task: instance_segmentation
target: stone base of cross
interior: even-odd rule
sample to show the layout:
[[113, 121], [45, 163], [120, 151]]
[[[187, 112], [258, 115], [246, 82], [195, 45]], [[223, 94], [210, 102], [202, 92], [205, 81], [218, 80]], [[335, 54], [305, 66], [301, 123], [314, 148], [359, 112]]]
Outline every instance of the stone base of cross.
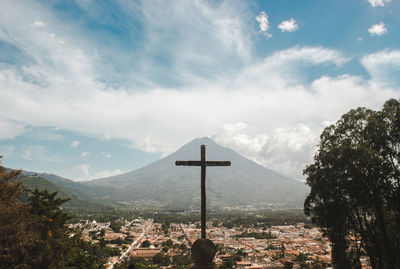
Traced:
[[194, 265], [194, 269], [211, 269], [215, 268], [215, 266], [213, 262], [216, 252], [216, 248], [214, 244], [211, 240], [203, 238], [200, 238], [195, 241], [191, 248], [192, 257], [194, 261], [195, 267]]
[[213, 260], [215, 256], [216, 252], [216, 248], [214, 244], [210, 239], [206, 239], [206, 189], [205, 185], [206, 181], [206, 166], [230, 166], [232, 162], [228, 161], [206, 161], [205, 145], [201, 145], [201, 161], [175, 161], [177, 166], [201, 166], [201, 238], [195, 241], [191, 248], [192, 256], [195, 262], [194, 269], [210, 269], [214, 268]]

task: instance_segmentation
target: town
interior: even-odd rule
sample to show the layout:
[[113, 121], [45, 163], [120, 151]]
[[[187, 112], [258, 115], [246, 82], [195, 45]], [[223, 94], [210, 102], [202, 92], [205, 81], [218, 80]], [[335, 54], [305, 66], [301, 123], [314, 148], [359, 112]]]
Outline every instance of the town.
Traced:
[[[294, 225], [285, 225], [265, 227], [247, 227], [241, 226], [231, 227], [215, 222], [207, 222], [207, 237], [213, 241], [217, 248], [217, 254], [214, 261], [218, 268], [329, 268], [331, 263], [331, 255], [330, 242], [324, 238], [320, 229], [301, 222]], [[101, 244], [106, 247], [115, 250], [110, 252], [110, 257], [105, 265], [106, 269], [117, 268], [125, 268], [120, 265], [133, 260], [139, 261], [146, 266], [142, 268], [191, 268], [190, 249], [191, 245], [200, 235], [200, 223], [191, 223], [187, 224], [177, 223], [163, 224], [155, 222], [151, 219], [145, 219], [140, 217], [130, 220], [122, 218], [114, 221], [103, 223], [81, 219], [80, 223], [70, 224], [70, 228], [80, 230], [83, 240]], [[370, 268], [367, 260], [362, 260], [363, 268]]]

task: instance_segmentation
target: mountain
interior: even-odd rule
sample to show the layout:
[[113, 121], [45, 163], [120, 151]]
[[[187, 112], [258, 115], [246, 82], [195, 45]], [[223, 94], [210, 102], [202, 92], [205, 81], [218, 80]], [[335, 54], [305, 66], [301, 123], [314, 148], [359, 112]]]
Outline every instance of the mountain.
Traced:
[[167, 205], [187, 207], [193, 205], [198, 205], [200, 200], [200, 167], [193, 167], [175, 166], [175, 160], [200, 160], [200, 145], [206, 145], [206, 160], [229, 160], [233, 164], [229, 167], [207, 167], [207, 178], [206, 183], [208, 204], [212, 206], [238, 206], [251, 205], [268, 206], [272, 204], [279, 204], [283, 206], [301, 206], [308, 190], [305, 184], [285, 177], [252, 161], [229, 149], [219, 145], [209, 138], [201, 138], [192, 141], [170, 155], [144, 167], [121, 175], [85, 182], [83, 184], [93, 189], [98, 188], [102, 189], [96, 194], [96, 198], [104, 201], [121, 202], [129, 202], [141, 200], [154, 200]]
[[34, 190], [36, 188], [39, 190], [44, 190], [46, 189], [50, 192], [57, 192], [58, 197], [65, 198], [71, 199], [62, 206], [68, 209], [75, 211], [84, 212], [99, 212], [110, 211], [114, 210], [111, 207], [91, 200], [89, 193], [84, 191], [87, 187], [79, 183], [54, 175], [45, 173], [41, 174], [36, 173], [32, 172], [22, 171], [16, 180], [22, 183], [24, 187], [30, 190]]

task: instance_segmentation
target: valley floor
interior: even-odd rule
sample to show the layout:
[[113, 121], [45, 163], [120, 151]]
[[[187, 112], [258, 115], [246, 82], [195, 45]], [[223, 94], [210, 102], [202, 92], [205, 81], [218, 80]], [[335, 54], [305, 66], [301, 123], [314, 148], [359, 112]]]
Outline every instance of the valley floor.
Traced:
[[[228, 228], [209, 221], [207, 229], [208, 236], [216, 245], [218, 250], [214, 261], [219, 268], [329, 268], [331, 260], [331, 250], [329, 241], [323, 237], [319, 229], [304, 223], [299, 223], [291, 225], [272, 226], [268, 228], [250, 228], [241, 226]], [[174, 223], [167, 225], [159, 223], [155, 223], [150, 219], [137, 218], [130, 220], [118, 220], [121, 227], [117, 233], [110, 228], [110, 223], [101, 223], [85, 221], [75, 224], [70, 224], [71, 228], [80, 227], [83, 231], [82, 235], [85, 240], [101, 243], [111, 248], [118, 249], [115, 255], [109, 258], [106, 268], [126, 268], [125, 265], [131, 260], [140, 260], [148, 268], [187, 268], [191, 268], [190, 253], [190, 246], [200, 235], [199, 223], [192, 223], [188, 224]], [[363, 260], [363, 268], [369, 268], [368, 260]]]

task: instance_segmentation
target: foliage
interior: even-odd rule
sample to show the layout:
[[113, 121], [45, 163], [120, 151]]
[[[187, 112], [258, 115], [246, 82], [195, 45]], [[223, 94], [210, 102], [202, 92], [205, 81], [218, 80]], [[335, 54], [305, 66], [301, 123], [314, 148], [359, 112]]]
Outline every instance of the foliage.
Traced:
[[213, 218], [217, 218], [221, 222], [224, 227], [229, 228], [237, 227], [241, 226], [247, 228], [261, 228], [266, 229], [274, 225], [293, 225], [300, 222], [308, 222], [303, 212], [294, 210], [288, 211], [266, 211], [254, 212], [258, 214], [248, 214], [244, 213], [238, 214], [239, 213], [234, 214], [230, 213], [231, 214], [220, 212]]
[[295, 260], [293, 261], [304, 262], [308, 259], [308, 255], [303, 253], [299, 253], [299, 255], [296, 255], [294, 259]]
[[173, 257], [173, 262], [174, 268], [186, 268], [192, 264], [192, 260], [190, 255], [186, 254], [178, 254]]
[[284, 268], [287, 269], [292, 269], [293, 267], [293, 263], [288, 261], [286, 263], [285, 261]]
[[149, 240], [146, 240], [142, 242], [141, 245], [142, 248], [146, 248], [150, 247], [151, 244]]
[[245, 249], [239, 249], [238, 251], [237, 249], [236, 255], [244, 257], [244, 258], [248, 256], [248, 253], [243, 250]]
[[13, 183], [12, 180], [21, 172], [17, 171], [6, 172], [8, 171], [0, 165], [0, 257], [1, 263], [4, 268], [12, 268], [25, 263], [24, 258], [28, 255], [29, 251], [35, 244], [38, 235], [31, 227], [31, 221], [29, 218], [29, 205], [20, 202], [19, 197], [22, 193], [22, 187], [20, 183]]
[[162, 246], [164, 247], [171, 248], [173, 245], [173, 241], [170, 239], [167, 240], [162, 242]]
[[171, 259], [169, 255], [161, 253], [157, 253], [153, 258], [153, 263], [163, 266], [169, 266], [171, 263]]
[[332, 251], [333, 265], [337, 268], [350, 268], [353, 261], [358, 260], [363, 248], [369, 257], [373, 268], [399, 268], [400, 258], [396, 253], [400, 253], [400, 143], [400, 105], [399, 101], [392, 99], [386, 102], [381, 111], [374, 111], [363, 108], [354, 109], [342, 116], [337, 123], [326, 128], [322, 133], [318, 151], [314, 158], [314, 163], [308, 166], [303, 172], [307, 177], [307, 184], [312, 188], [304, 204], [305, 215], [312, 216], [312, 222], [322, 228], [332, 243]]
[[143, 258], [135, 258], [131, 257], [129, 260], [122, 263], [119, 263], [115, 264], [114, 268], [117, 269], [127, 269], [131, 268], [140, 269], [151, 269], [160, 268], [155, 266], [154, 266], [149, 262]]
[[[42, 191], [36, 190], [29, 192], [23, 191], [22, 184], [14, 181], [20, 172], [16, 171], [7, 172], [6, 169], [0, 166], [0, 252], [1, 268], [101, 268], [104, 261], [104, 257], [98, 245], [92, 245], [85, 242], [80, 239], [79, 231], [73, 232], [67, 228], [66, 223], [69, 217], [60, 207], [67, 199], [58, 198], [56, 193], [50, 193], [46, 190]], [[28, 203], [24, 203], [19, 198], [23, 195], [28, 196]]]
[[114, 231], [112, 232], [119, 233], [121, 228], [122, 228], [122, 223], [118, 222], [114, 220], [112, 220], [111, 222], [110, 220], [110, 224], [109, 227]]

